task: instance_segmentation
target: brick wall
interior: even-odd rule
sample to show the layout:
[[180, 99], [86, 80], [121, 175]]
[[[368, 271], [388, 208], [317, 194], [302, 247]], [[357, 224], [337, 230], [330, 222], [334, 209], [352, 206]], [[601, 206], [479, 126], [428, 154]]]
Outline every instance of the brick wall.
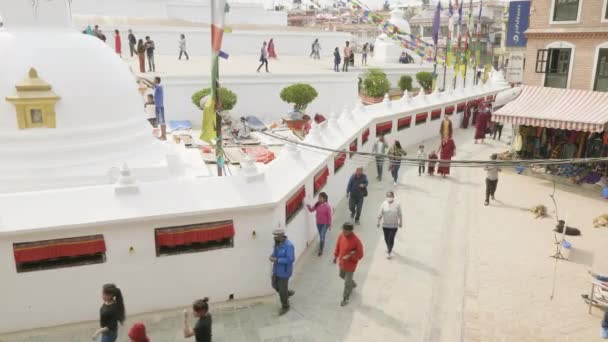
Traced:
[[603, 11], [604, 0], [578, 0], [582, 1], [580, 20], [578, 24], [549, 24], [550, 22], [552, 10], [553, 0], [532, 0], [532, 7], [530, 17], [530, 23], [529, 28], [534, 29], [559, 28], [565, 28], [569, 29], [574, 28], [608, 27], [608, 23], [602, 23], [601, 20], [603, 16]]
[[529, 38], [527, 43], [526, 62], [526, 67], [524, 73], [524, 83], [528, 85], [544, 86], [544, 74], [537, 74], [535, 71], [536, 64], [537, 50], [546, 48], [548, 44], [558, 41], [564, 41], [575, 45], [571, 59], [573, 65], [570, 77], [570, 84], [569, 88], [576, 89], [593, 90], [592, 80], [596, 77], [594, 73], [596, 48], [599, 44], [608, 43], [608, 32], [604, 38], [565, 38], [555, 35], [551, 39], [543, 38], [541, 39]]

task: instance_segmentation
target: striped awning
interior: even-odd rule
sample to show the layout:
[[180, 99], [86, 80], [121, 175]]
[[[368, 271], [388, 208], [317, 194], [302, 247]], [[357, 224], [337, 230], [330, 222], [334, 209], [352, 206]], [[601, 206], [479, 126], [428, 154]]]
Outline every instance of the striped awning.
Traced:
[[544, 87], [524, 86], [520, 96], [495, 112], [492, 116], [493, 121], [511, 124], [590, 132], [601, 132], [606, 129], [608, 121], [608, 93], [573, 89], [563, 89]]

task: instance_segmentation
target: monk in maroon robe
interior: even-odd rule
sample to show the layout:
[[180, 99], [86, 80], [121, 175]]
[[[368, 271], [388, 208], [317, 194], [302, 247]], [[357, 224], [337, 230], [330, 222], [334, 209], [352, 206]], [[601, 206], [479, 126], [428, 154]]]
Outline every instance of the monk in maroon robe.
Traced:
[[465, 107], [461, 124], [461, 128], [465, 129], [468, 128], [469, 123], [471, 114], [474, 109], [474, 106], [471, 104], [467, 103]]
[[445, 115], [440, 127], [440, 136], [442, 140], [447, 138], [451, 138], [453, 133], [452, 124], [451, 120], [450, 120], [449, 116]]
[[487, 128], [490, 120], [490, 116], [489, 111], [487, 107], [482, 107], [477, 116], [475, 124], [476, 129], [474, 138], [477, 145], [479, 139], [483, 144], [485, 137]]
[[442, 140], [440, 147], [440, 155], [439, 153], [440, 160], [437, 172], [444, 177], [450, 174], [450, 163], [442, 162], [451, 160], [455, 153], [456, 146], [453, 139], [449, 138]]

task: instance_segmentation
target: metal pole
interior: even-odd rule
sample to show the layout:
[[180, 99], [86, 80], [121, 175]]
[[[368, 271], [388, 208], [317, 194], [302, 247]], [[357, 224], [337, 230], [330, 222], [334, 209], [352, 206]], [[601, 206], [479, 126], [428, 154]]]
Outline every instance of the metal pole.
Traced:
[[447, 46], [446, 48], [445, 59], [444, 63], [443, 81], [443, 91], [445, 91], [446, 82], [447, 66], [447, 55], [448, 51], [447, 50]]

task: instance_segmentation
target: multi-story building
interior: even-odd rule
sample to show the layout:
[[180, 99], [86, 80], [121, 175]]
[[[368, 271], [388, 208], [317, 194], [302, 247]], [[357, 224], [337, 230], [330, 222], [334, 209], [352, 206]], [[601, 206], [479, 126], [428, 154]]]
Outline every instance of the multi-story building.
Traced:
[[[499, 46], [501, 41], [502, 23], [505, 3], [499, 0], [486, 1], [482, 2], [481, 19], [479, 16], [479, 0], [472, 1], [471, 2], [464, 0], [462, 15], [461, 30], [464, 40], [464, 33], [467, 29], [467, 24], [469, 13], [472, 8], [471, 21], [472, 26], [470, 29], [473, 41], [475, 41], [478, 24], [481, 25], [480, 30], [480, 37], [482, 64], [493, 62], [493, 48]], [[430, 42], [432, 38], [434, 13], [436, 4], [428, 7], [410, 19], [410, 24], [412, 28], [412, 34], [421, 36], [425, 40]], [[449, 21], [448, 8], [449, 4], [442, 2], [442, 6], [440, 36], [439, 47], [445, 47], [448, 34], [448, 25]], [[458, 10], [456, 2], [452, 0], [453, 11], [454, 9], [453, 24], [456, 26], [452, 28], [454, 42], [456, 38], [455, 35], [458, 18]]]
[[608, 0], [533, 0], [531, 10], [529, 28], [526, 32], [527, 40], [527, 60], [529, 65], [524, 69], [524, 83], [530, 85], [600, 91], [608, 91]]

